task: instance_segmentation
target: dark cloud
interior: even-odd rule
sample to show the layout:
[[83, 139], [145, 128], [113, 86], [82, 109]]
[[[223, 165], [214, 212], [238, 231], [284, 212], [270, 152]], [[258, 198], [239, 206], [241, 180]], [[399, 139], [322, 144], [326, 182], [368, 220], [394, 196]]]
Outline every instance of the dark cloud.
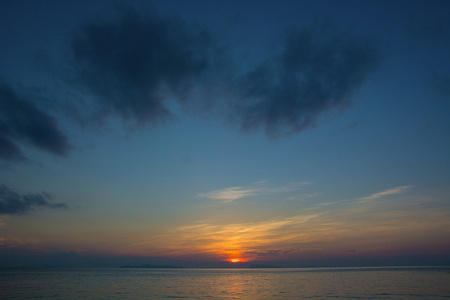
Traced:
[[20, 195], [16, 192], [12, 190], [4, 184], [0, 184], [0, 214], [24, 214], [32, 210], [36, 207], [59, 208], [67, 208], [66, 204], [60, 203], [53, 203], [49, 202], [52, 198], [49, 194], [45, 192], [32, 194]]
[[338, 111], [347, 107], [351, 102], [350, 95], [364, 80], [369, 72], [373, 70], [378, 61], [378, 52], [369, 41], [347, 33], [339, 33], [324, 24], [320, 27], [310, 27], [299, 30], [292, 30], [287, 35], [280, 54], [264, 61], [239, 80], [239, 90], [241, 94], [238, 101], [234, 105], [234, 117], [239, 123], [243, 130], [250, 130], [263, 128], [270, 137], [298, 132], [315, 126], [319, 118], [325, 113], [331, 111]]
[[92, 22], [85, 25], [74, 37], [72, 46], [78, 75], [82, 84], [100, 102], [100, 109], [102, 113], [113, 113], [125, 119], [135, 120], [139, 125], [162, 123], [173, 115], [167, 105], [167, 96], [171, 94], [182, 100], [190, 89], [194, 79], [198, 79], [210, 65], [210, 57], [213, 48], [211, 36], [204, 30], [195, 25], [191, 26], [176, 18], [163, 18], [151, 13], [145, 14], [130, 10], [124, 10], [116, 20], [108, 22]]
[[45, 150], [58, 155], [63, 155], [67, 154], [69, 147], [66, 137], [58, 128], [56, 120], [45, 112], [39, 109], [34, 103], [27, 101], [21, 97], [8, 85], [4, 83], [0, 83], [0, 159], [11, 161], [19, 161], [25, 159], [19, 146], [22, 143], [27, 143], [40, 149]]
[[154, 14], [145, 14], [128, 9], [110, 22], [91, 22], [82, 26], [73, 39], [72, 48], [78, 81], [99, 106], [100, 117], [111, 113], [125, 119], [134, 121], [139, 125], [163, 123], [173, 116], [168, 100], [173, 96], [187, 107], [197, 109], [192, 91], [209, 96], [201, 100], [203, 107], [219, 107], [219, 116], [228, 115], [230, 111], [224, 111], [223, 107], [231, 107], [231, 116], [243, 130], [264, 129], [270, 137], [297, 132], [316, 126], [318, 120], [326, 112], [342, 110], [351, 104], [350, 97], [378, 62], [378, 53], [371, 43], [364, 39], [348, 33], [340, 33], [326, 25], [290, 31], [282, 45], [280, 53], [255, 66], [252, 70], [243, 76], [237, 76], [246, 65], [235, 61], [221, 50], [210, 32], [198, 26], [189, 25], [178, 18], [164, 18]]

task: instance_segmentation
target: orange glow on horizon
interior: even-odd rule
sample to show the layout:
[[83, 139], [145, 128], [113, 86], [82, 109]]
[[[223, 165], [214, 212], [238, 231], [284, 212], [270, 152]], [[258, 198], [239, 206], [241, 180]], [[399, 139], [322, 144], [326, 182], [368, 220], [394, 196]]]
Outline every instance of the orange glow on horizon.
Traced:
[[232, 258], [228, 260], [229, 262], [234, 263], [242, 263], [248, 261], [241, 258]]

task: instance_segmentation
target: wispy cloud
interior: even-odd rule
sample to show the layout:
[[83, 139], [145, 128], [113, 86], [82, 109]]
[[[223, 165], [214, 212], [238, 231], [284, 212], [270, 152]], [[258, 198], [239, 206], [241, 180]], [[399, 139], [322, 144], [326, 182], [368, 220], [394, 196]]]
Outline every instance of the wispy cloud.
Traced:
[[378, 199], [387, 196], [392, 195], [399, 194], [404, 192], [412, 187], [413, 186], [400, 186], [398, 187], [389, 189], [376, 193], [373, 194], [366, 197], [360, 198], [359, 200], [363, 202]]
[[[166, 230], [149, 239], [144, 239], [137, 244], [128, 245], [127, 252], [138, 251], [143, 254], [149, 251], [175, 256], [193, 253], [222, 257], [227, 257], [240, 254], [243, 258], [252, 259], [263, 258], [265, 255], [275, 257], [303, 254], [305, 249], [313, 249], [309, 255], [315, 255], [319, 249], [340, 254], [354, 248], [358, 251], [373, 251], [374, 247], [388, 243], [393, 247], [403, 247], [405, 243], [418, 244], [432, 236], [436, 239], [447, 239], [450, 235], [450, 220], [448, 212], [437, 208], [427, 209], [414, 205], [423, 199], [413, 198], [407, 203], [371, 201], [330, 202], [316, 205], [294, 212], [288, 217], [281, 215], [249, 221], [244, 217], [229, 223], [229, 219], [217, 218], [213, 215]], [[401, 186], [371, 195], [373, 199], [399, 194], [410, 186]], [[296, 251], [283, 251], [292, 249]]]
[[250, 186], [244, 186], [246, 187], [239, 186], [226, 188], [213, 191], [205, 193], [198, 194], [198, 197], [212, 199], [217, 200], [221, 200], [224, 202], [231, 202], [245, 197], [263, 195], [276, 194], [289, 193], [294, 192], [305, 186], [313, 183], [310, 181], [294, 182], [290, 182], [282, 186], [278, 186], [274, 187], [269, 185], [267, 180], [256, 182], [256, 183]]
[[253, 196], [258, 194], [259, 190], [259, 189], [252, 188], [238, 187], [229, 187], [231, 188], [227, 188], [214, 191], [206, 193], [202, 193], [198, 195], [198, 197], [207, 198], [217, 200], [222, 200], [225, 202], [229, 202], [249, 196]]
[[173, 253], [179, 253], [186, 252], [186, 250], [210, 253], [215, 253], [219, 252], [223, 254], [230, 252], [241, 251], [248, 251], [256, 249], [264, 249], [269, 245], [277, 247], [283, 243], [294, 243], [309, 242], [315, 239], [314, 234], [300, 230], [302, 226], [308, 227], [321, 215], [317, 213], [312, 213], [286, 218], [276, 218], [269, 220], [258, 222], [251, 222], [227, 224], [217, 224], [209, 221], [178, 227], [158, 237], [164, 243], [169, 243], [168, 248], [172, 249]]

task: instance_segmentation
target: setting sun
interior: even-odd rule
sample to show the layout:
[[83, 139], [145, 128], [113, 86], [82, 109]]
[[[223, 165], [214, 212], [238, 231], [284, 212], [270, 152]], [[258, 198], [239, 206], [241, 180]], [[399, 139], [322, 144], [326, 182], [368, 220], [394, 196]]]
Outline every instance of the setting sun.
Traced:
[[241, 260], [237, 258], [234, 258], [230, 260], [230, 262], [234, 263], [243, 262]]

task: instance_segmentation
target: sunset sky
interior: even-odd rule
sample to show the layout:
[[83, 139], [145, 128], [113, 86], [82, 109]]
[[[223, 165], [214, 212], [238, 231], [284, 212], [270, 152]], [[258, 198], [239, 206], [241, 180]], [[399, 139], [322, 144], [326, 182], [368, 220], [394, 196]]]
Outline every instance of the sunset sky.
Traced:
[[136, 256], [143, 262], [155, 262], [157, 257], [209, 264], [229, 261], [304, 264], [313, 262], [342, 263], [369, 259], [392, 264], [398, 258], [414, 258], [417, 264], [450, 264], [450, 17], [450, 1], [438, 1], [287, 1], [200, 0], [122, 1], [1, 0], [0, 13], [0, 267], [48, 264], [69, 265], [70, 258], [109, 257], [114, 265]]

